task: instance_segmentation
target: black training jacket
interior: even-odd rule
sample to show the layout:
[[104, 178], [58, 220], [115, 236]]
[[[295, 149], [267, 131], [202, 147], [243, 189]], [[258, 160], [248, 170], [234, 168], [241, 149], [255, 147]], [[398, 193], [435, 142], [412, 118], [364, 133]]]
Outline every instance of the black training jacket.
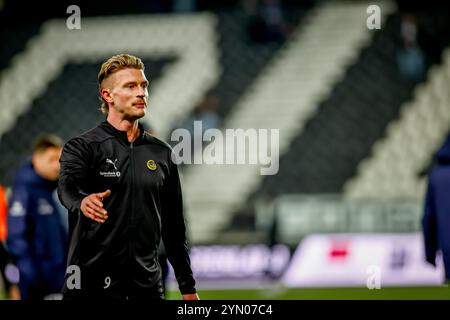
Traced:
[[[155, 292], [161, 293], [161, 273], [158, 260], [157, 251], [162, 237], [169, 261], [173, 267], [182, 294], [195, 293], [195, 282], [191, 270], [183, 211], [182, 196], [177, 166], [171, 159], [172, 150], [170, 146], [147, 133], [139, 126], [141, 134], [133, 143], [128, 142], [126, 132], [117, 130], [105, 120], [98, 126], [66, 143], [61, 156], [61, 174], [57, 193], [62, 203], [69, 211], [69, 228], [70, 244], [68, 258], [68, 268], [63, 292], [65, 296], [80, 297], [93, 294], [120, 298], [154, 296]], [[104, 207], [108, 212], [108, 219], [102, 224], [85, 217], [80, 208], [81, 201], [88, 194], [107, 191], [111, 189], [111, 195], [103, 200]]]

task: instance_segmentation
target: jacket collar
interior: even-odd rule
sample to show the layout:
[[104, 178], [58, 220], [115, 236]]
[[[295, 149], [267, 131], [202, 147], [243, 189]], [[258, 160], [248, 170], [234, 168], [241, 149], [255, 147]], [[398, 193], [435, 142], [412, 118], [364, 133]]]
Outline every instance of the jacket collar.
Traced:
[[[102, 127], [108, 132], [112, 134], [118, 138], [121, 141], [127, 145], [128, 145], [132, 144], [128, 141], [127, 133], [126, 131], [122, 131], [117, 129], [106, 120], [105, 120], [101, 123], [101, 127]], [[145, 131], [143, 125], [140, 123], [138, 123], [138, 127], [140, 131], [140, 135], [138, 136], [134, 142], [134, 144], [139, 144], [137, 143], [141, 142], [145, 135]]]

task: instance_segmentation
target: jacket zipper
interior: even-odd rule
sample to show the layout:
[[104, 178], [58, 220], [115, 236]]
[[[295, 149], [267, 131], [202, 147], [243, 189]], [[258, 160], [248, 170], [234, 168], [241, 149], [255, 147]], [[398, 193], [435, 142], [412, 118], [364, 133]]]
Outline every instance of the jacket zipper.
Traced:
[[[133, 264], [134, 250], [135, 235], [134, 224], [134, 184], [135, 180], [134, 173], [134, 156], [133, 141], [130, 144], [130, 160], [131, 180], [130, 193], [131, 191], [130, 198], [130, 214], [128, 222], [129, 241], [128, 248], [129, 248], [128, 253], [128, 259], [130, 268], [129, 272], [131, 275], [132, 271], [131, 265]], [[131, 285], [131, 283], [127, 283], [128, 289]], [[128, 300], [128, 294], [127, 297]]]
[[130, 163], [131, 171], [131, 189], [130, 187], [131, 193], [131, 210], [130, 219], [133, 224], [134, 220], [134, 189], [134, 155], [133, 142], [131, 142], [130, 147], [130, 157], [131, 165]]

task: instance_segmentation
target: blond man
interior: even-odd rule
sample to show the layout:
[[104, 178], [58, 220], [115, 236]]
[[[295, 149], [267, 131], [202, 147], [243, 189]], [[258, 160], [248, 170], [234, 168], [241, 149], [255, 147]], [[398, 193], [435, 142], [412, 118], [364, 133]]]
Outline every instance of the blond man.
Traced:
[[65, 285], [63, 291], [64, 299], [160, 299], [164, 298], [157, 252], [161, 239], [164, 243], [169, 260], [173, 266], [183, 299], [198, 299], [188, 253], [188, 245], [182, 205], [182, 195], [177, 166], [171, 160], [172, 150], [167, 144], [145, 132], [138, 120], [146, 114], [148, 103], [148, 83], [144, 71], [144, 63], [137, 57], [125, 53], [111, 57], [103, 64], [98, 75], [99, 92], [102, 103], [101, 109], [107, 119], [96, 127], [66, 142], [61, 158], [61, 175], [58, 188], [59, 197], [69, 212], [70, 245]]

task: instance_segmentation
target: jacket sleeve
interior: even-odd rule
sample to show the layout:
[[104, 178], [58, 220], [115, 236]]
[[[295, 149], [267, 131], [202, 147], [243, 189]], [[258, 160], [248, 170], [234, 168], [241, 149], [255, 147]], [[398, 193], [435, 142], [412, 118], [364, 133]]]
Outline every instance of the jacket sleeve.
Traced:
[[32, 205], [30, 193], [26, 186], [21, 184], [18, 184], [13, 186], [11, 194], [9, 211], [8, 212], [8, 232], [7, 243], [8, 249], [16, 264], [20, 271], [20, 279], [21, 285], [25, 288], [37, 281], [36, 267], [32, 257], [30, 245], [31, 245], [30, 233], [33, 229], [34, 221], [33, 212], [31, 212]]
[[435, 266], [436, 253], [438, 246], [437, 222], [436, 217], [436, 212], [434, 194], [433, 185], [431, 179], [429, 179], [427, 191], [425, 201], [424, 212], [422, 222], [423, 233], [424, 237], [425, 253], [426, 261]]
[[186, 234], [186, 227], [183, 212], [183, 205], [182, 194], [178, 171], [176, 164], [169, 158], [170, 168], [165, 187], [161, 206], [163, 208], [161, 216], [162, 224], [162, 237], [168, 259], [173, 267], [178, 284], [180, 292], [184, 294], [196, 293], [195, 282], [191, 268], [188, 250], [188, 242]]
[[73, 212], [79, 209], [83, 198], [88, 195], [85, 191], [85, 187], [89, 180], [88, 177], [89, 169], [92, 158], [92, 154], [87, 143], [80, 138], [74, 138], [66, 143], [63, 149], [60, 161], [61, 166], [60, 177], [58, 184], [58, 196], [62, 204], [71, 212]]

